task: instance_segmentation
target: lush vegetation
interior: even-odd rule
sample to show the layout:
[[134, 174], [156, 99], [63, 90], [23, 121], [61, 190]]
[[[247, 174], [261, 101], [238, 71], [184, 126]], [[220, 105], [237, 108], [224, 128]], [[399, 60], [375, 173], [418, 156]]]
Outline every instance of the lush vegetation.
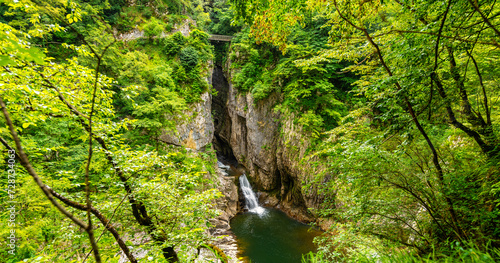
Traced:
[[233, 82], [242, 91], [252, 92], [257, 101], [271, 92], [279, 92], [282, 98], [276, 108], [299, 115], [297, 122], [316, 131], [323, 140], [304, 161], [304, 165], [310, 165], [310, 157], [321, 158], [321, 164], [327, 168], [306, 187], [317, 187], [327, 201], [315, 213], [336, 222], [324, 237], [318, 238], [321, 253], [307, 257], [311, 262], [354, 261], [412, 262], [416, 261], [473, 262], [492, 262], [499, 260], [500, 230], [500, 195], [498, 120], [498, 66], [499, 54], [498, 3], [488, 1], [300, 1], [232, 0], [237, 19], [250, 26], [233, 49], [234, 67], [240, 70], [234, 77]]
[[[0, 207], [0, 258], [7, 262], [67, 262], [78, 261], [117, 262], [121, 256], [137, 263], [134, 253], [148, 251], [143, 261], [165, 262], [192, 261], [198, 247], [213, 247], [209, 219], [216, 217], [215, 201], [220, 195], [214, 184], [215, 154], [209, 149], [197, 153], [161, 143], [161, 134], [175, 132], [176, 126], [192, 103], [199, 102], [203, 93], [212, 91], [206, 80], [212, 63], [231, 66], [233, 84], [241, 93], [250, 92], [256, 104], [273, 96], [276, 110], [286, 117], [293, 117], [311, 143], [303, 167], [322, 167], [321, 172], [308, 181], [305, 189], [316, 188], [325, 201], [314, 214], [335, 223], [317, 240], [319, 251], [304, 256], [305, 262], [494, 262], [500, 260], [500, 177], [499, 116], [500, 9], [496, 1], [456, 0], [439, 1], [293, 0], [241, 0], [204, 2], [195, 0], [122, 1], [21, 0], [0, 2], [0, 104], [1, 108], [0, 133], [4, 171], [1, 178]], [[207, 32], [235, 36], [231, 44], [209, 45]], [[16, 243], [16, 253], [11, 253], [10, 242]]]
[[351, 89], [350, 84], [355, 80], [353, 74], [337, 74], [338, 69], [343, 68], [342, 64], [333, 61], [311, 65], [299, 65], [294, 62], [300, 59], [310, 58], [317, 52], [327, 46], [328, 31], [322, 27], [326, 21], [322, 16], [308, 19], [305, 28], [296, 27], [290, 36], [290, 40], [293, 46], [284, 55], [276, 48], [268, 44], [261, 43], [252, 37], [248, 29], [239, 34], [232, 43], [231, 66], [237, 71], [232, 80], [236, 88], [243, 92], [251, 92], [256, 102], [266, 98], [272, 93], [282, 94], [282, 100], [276, 108], [285, 114], [292, 113], [297, 114], [297, 123], [301, 125], [314, 136], [318, 137], [321, 131], [335, 127], [342, 116], [348, 112], [345, 103], [354, 103], [360, 99], [348, 93]]
[[[197, 28], [189, 17], [195, 17], [200, 25], [207, 16], [198, 2], [158, 1], [154, 4], [138, 2], [128, 7], [125, 1], [1, 1], [0, 102], [2, 110], [0, 137], [5, 168], [1, 178], [2, 190], [0, 198], [3, 205], [0, 211], [1, 262], [74, 262], [78, 261], [115, 262], [121, 257], [137, 263], [137, 253], [148, 252], [142, 261], [162, 262], [189, 261], [196, 257], [196, 249], [202, 246], [212, 247], [213, 238], [208, 234], [209, 220], [218, 216], [214, 201], [221, 196], [214, 184], [215, 155], [210, 148], [204, 153], [197, 153], [159, 143], [160, 133], [175, 132], [176, 122], [191, 103], [199, 101], [202, 93], [211, 91], [207, 81], [208, 65], [213, 56], [207, 33], [201, 28]], [[143, 30], [144, 37], [127, 38], [126, 34], [135, 29]], [[176, 27], [189, 27], [189, 35], [171, 31]]]

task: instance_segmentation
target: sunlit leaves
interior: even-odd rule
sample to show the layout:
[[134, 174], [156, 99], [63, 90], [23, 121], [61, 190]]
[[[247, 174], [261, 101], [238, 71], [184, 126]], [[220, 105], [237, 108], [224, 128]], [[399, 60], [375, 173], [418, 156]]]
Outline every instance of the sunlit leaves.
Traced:
[[23, 34], [19, 31], [10, 26], [0, 22], [0, 41], [1, 45], [0, 54], [0, 66], [16, 65], [16, 58], [20, 60], [27, 61], [33, 61], [39, 64], [44, 63], [45, 54], [41, 50], [36, 47], [30, 46], [29, 42], [28, 42], [22, 38], [30, 35]]
[[167, 245], [176, 244], [180, 242], [196, 247], [207, 238], [204, 231], [207, 229], [206, 220], [215, 217], [218, 212], [214, 206], [214, 201], [222, 195], [211, 187], [211, 183], [200, 159], [180, 152], [172, 152], [167, 155], [162, 156], [150, 151], [133, 151], [129, 148], [112, 153], [119, 162], [121, 169], [131, 174], [135, 174], [133, 182], [137, 192], [137, 196], [147, 204], [150, 212], [157, 220], [159, 234], [167, 236]]
[[[319, 214], [347, 223], [333, 229], [335, 246], [326, 243], [325, 253], [340, 247], [343, 253], [357, 247], [366, 253], [365, 234], [380, 237], [387, 241], [417, 247], [423, 251], [434, 245], [437, 240], [456, 237], [452, 230], [456, 224], [465, 232], [462, 237], [471, 238], [478, 244], [489, 238], [497, 240], [499, 235], [493, 226], [498, 223], [498, 210], [494, 210], [492, 204], [498, 204], [498, 177], [493, 178], [489, 174], [498, 173], [498, 158], [480, 153], [481, 141], [498, 146], [498, 78], [493, 76], [498, 74], [498, 3], [489, 1], [395, 1], [336, 0], [326, 1], [268, 1], [257, 7], [258, 1], [233, 1], [238, 15], [248, 20], [258, 41], [267, 42], [287, 53], [302, 53], [301, 46], [292, 37], [297, 26], [286, 19], [295, 16], [297, 6], [303, 18], [308, 18], [308, 12], [327, 18], [322, 27], [328, 28], [328, 44], [295, 59], [294, 65], [305, 74], [325, 75], [324, 64], [344, 63], [345, 68], [336, 68], [336, 74], [354, 73], [360, 77], [354, 82], [352, 93], [364, 98], [350, 108], [350, 113], [339, 121], [340, 125], [328, 133], [330, 137], [316, 155], [327, 158], [328, 176], [318, 175], [316, 179], [321, 193], [331, 197]], [[329, 90], [321, 78], [295, 78], [282, 89], [289, 96], [305, 105], [315, 92]], [[309, 110], [297, 119], [304, 126], [321, 125], [321, 120]], [[276, 67], [277, 76], [281, 83], [289, 80], [292, 71], [286, 62]], [[340, 118], [332, 109], [332, 104], [322, 103], [327, 106], [323, 113]], [[436, 90], [436, 80], [431, 80], [431, 74], [437, 74], [444, 88]], [[465, 128], [456, 129], [459, 121], [477, 133], [476, 137]], [[450, 216], [452, 209], [456, 209], [459, 219]], [[351, 237], [358, 234], [364, 238], [357, 239]], [[435, 148], [436, 152], [432, 154], [428, 148]], [[491, 113], [491, 122], [485, 120]], [[326, 96], [313, 99], [319, 101]]]

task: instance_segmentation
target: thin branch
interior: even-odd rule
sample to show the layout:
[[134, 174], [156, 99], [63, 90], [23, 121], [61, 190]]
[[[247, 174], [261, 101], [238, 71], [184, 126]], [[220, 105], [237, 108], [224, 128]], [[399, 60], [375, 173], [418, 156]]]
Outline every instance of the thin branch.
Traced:
[[44, 86], [49, 87], [55, 90], [58, 94], [59, 99], [73, 112], [77, 115], [86, 119], [89, 119], [89, 117], [77, 110], [72, 104], [68, 102], [60, 90], [42, 73], [40, 71], [39, 74], [42, 78], [45, 83], [46, 81], [46, 84], [43, 84]]
[[486, 123], [489, 127], [490, 126], [492, 125], [491, 120], [491, 115], [488, 104], [488, 98], [483, 80], [482, 75], [480, 71], [477, 63], [475, 59], [472, 55], [467, 49], [466, 51], [468, 55], [471, 59], [475, 67], [476, 72], [478, 76], [480, 85], [482, 89], [483, 97], [483, 102], [486, 114]]
[[484, 22], [496, 33], [497, 37], [499, 37], [500, 39], [500, 32], [491, 22], [487, 17], [486, 15], [482, 13], [477, 2], [472, 0], [468, 0], [468, 1], [480, 15]]
[[95, 105], [95, 101], [97, 89], [99, 69], [100, 64], [101, 60], [99, 56], [97, 66], [95, 73], [95, 77], [94, 86], [92, 97], [90, 114], [89, 115], [89, 125], [88, 123], [89, 131], [89, 143], [88, 156], [87, 163], [85, 169], [85, 189], [86, 197], [87, 213], [87, 217], [89, 229], [88, 229], [92, 247], [92, 251], [94, 252], [94, 256], [97, 262], [101, 262], [99, 251], [95, 239], [92, 227], [91, 212], [91, 208], [90, 189], [89, 174], [92, 157], [93, 151], [92, 144], [93, 140], [92, 139], [93, 135], [92, 126], [93, 128], [92, 118], [94, 113]]
[[[90, 207], [93, 214], [102, 222], [104, 226], [108, 231], [112, 233], [123, 252], [132, 263], [136, 263], [138, 261], [134, 257], [130, 252], [118, 233], [115, 228], [111, 225], [111, 221], [113, 218], [117, 210], [121, 205], [127, 196], [129, 194], [126, 194], [119, 204], [114, 210], [112, 215], [110, 219], [108, 220], [96, 209], [94, 207]], [[84, 211], [87, 209], [85, 205], [72, 201], [64, 197], [60, 194], [47, 185], [45, 186], [53, 196], [57, 198], [65, 204], [71, 207]], [[1, 136], [0, 141], [8, 150], [15, 151], [15, 149], [8, 144]], [[103, 231], [97, 241], [98, 242], [104, 233]], [[16, 152], [16, 156], [19, 160], [20, 158]], [[88, 253], [86, 259], [92, 252], [92, 251]]]
[[0, 138], [0, 143], [1, 143], [10, 151], [14, 151], [15, 155], [18, 160], [22, 159], [21, 158], [17, 152], [16, 152], [14, 148], [13, 148], [8, 144], [6, 140], [1, 137]]
[[443, 29], [451, 4], [451, 0], [449, 1], [445, 11], [443, 15], [443, 19], [441, 21], [440, 27], [438, 31], [438, 35], [435, 46], [435, 54], [434, 67], [433, 71], [436, 71], [438, 67], [439, 43], [440, 43], [441, 35]]
[[[59, 199], [65, 204], [76, 209], [83, 211], [91, 211], [101, 222], [105, 227], [114, 237], [120, 247], [131, 263], [136, 263], [137, 261], [124, 242], [117, 231], [110, 222], [100, 211], [95, 208], [91, 206], [90, 207], [70, 200], [64, 197], [60, 194], [56, 192], [51, 188], [47, 186], [52, 195]], [[120, 206], [124, 199], [122, 201], [117, 208]], [[114, 217], [114, 212], [113, 215]]]
[[[427, 35], [438, 36], [442, 38], [450, 39], [466, 43], [476, 43], [486, 45], [494, 46], [498, 48], [500, 48], [500, 44], [492, 39], [492, 42], [482, 41], [477, 41], [468, 39], [469, 35], [465, 38], [457, 36], [450, 36], [436, 33], [432, 32], [421, 31], [411, 30], [402, 30], [394, 29], [383, 33], [373, 35], [371, 36], [375, 39], [386, 35], [397, 33], [403, 33], [420, 34]], [[361, 39], [364, 37], [345, 37], [343, 38], [354, 39]]]
[[[147, 231], [157, 243], [162, 243], [165, 241], [164, 239], [155, 235], [154, 233], [157, 229], [147, 211], [145, 205], [141, 202], [134, 198], [132, 189], [128, 180], [123, 171], [114, 160], [112, 155], [104, 140], [100, 137], [94, 134], [93, 133], [93, 138], [97, 141], [104, 150], [105, 155], [107, 160], [112, 166], [119, 178], [123, 183], [125, 190], [128, 195], [129, 202], [131, 206], [133, 214], [137, 221], [141, 226], [145, 226]], [[170, 262], [178, 262], [179, 260], [176, 253], [172, 247], [166, 247], [162, 249], [165, 258]], [[88, 124], [84, 120], [84, 116], [81, 112], [77, 111], [71, 111], [77, 116], [81, 118], [77, 119], [87, 132], [89, 132], [90, 128]], [[69, 103], [66, 103], [68, 101], [64, 101], [69, 109], [74, 108], [74, 106]], [[63, 100], [63, 97], [59, 96], [59, 100]]]
[[21, 147], [21, 142], [18, 136], [7, 109], [3, 99], [0, 94], [0, 105], [7, 124], [9, 128], [12, 137], [16, 145], [17, 151], [16, 151], [19, 155], [21, 164], [33, 178], [35, 182], [43, 192], [52, 204], [63, 214], [75, 223], [75, 224], [84, 229], [87, 229], [87, 225], [73, 215], [63, 207], [54, 199], [50, 191], [42, 181], [32, 166], [22, 146]]
[[[423, 136], [432, 152], [433, 157], [432, 160], [437, 172], [440, 183], [442, 186], [444, 183], [444, 175], [443, 170], [439, 162], [439, 156], [433, 143], [430, 139], [427, 133], [424, 129], [420, 123], [414, 110], [413, 106], [406, 95], [403, 95], [404, 103], [405, 103], [414, 123], [421, 134]], [[385, 70], [390, 77], [394, 76], [391, 70], [388, 66], [383, 57], [379, 46], [374, 41], [367, 29], [356, 25], [345, 16], [339, 9], [338, 4], [336, 0], [333, 0], [337, 12], [342, 19], [355, 28], [363, 32], [368, 41], [375, 49], [377, 53], [380, 62]], [[461, 239], [461, 234], [462, 232], [457, 220], [456, 213], [451, 200], [448, 196], [444, 196], [448, 205], [448, 211], [451, 217], [455, 228], [459, 234], [457, 238]], [[395, 85], [398, 91], [403, 90], [400, 84], [396, 80]], [[452, 0], [449, 0], [448, 9], [450, 6]], [[443, 20], [447, 17], [445, 16]]]

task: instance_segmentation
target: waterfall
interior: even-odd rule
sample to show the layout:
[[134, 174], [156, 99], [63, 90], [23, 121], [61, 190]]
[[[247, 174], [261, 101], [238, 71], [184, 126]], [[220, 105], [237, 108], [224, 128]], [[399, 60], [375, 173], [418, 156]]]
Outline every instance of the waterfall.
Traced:
[[240, 186], [242, 191], [245, 198], [246, 208], [247, 208], [249, 212], [255, 213], [260, 215], [264, 213], [265, 211], [264, 207], [259, 206], [258, 201], [254, 192], [253, 191], [251, 186], [245, 174], [244, 174], [239, 177]]
[[218, 160], [217, 163], [218, 167], [220, 171], [224, 176], [228, 176], [229, 175], [228, 172], [230, 170], [230, 166], [226, 165], [223, 164], [223, 163]]
[[226, 170], [230, 169], [230, 166], [226, 165], [225, 165], [221, 162], [218, 160], [217, 163], [218, 167], [222, 169]]

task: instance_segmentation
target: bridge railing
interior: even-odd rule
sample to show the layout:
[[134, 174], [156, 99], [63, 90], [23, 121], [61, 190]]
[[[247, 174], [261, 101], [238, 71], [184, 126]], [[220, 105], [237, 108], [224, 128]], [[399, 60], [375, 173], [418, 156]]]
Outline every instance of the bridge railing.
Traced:
[[209, 36], [209, 40], [217, 41], [221, 41], [230, 42], [232, 40], [233, 36], [224, 35], [220, 35], [212, 34]]

